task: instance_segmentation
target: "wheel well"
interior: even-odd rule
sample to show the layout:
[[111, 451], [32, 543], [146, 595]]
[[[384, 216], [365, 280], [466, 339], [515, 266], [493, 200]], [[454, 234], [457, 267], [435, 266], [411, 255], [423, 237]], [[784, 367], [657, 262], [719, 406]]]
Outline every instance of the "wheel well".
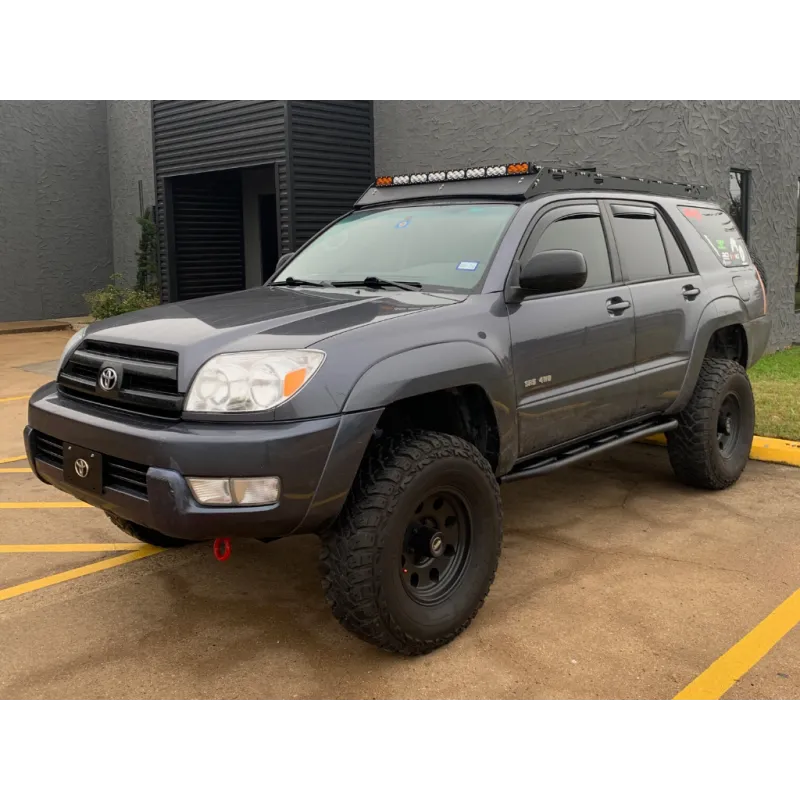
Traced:
[[490, 464], [493, 470], [497, 468], [499, 453], [499, 434], [497, 422], [491, 403], [485, 391], [478, 385], [468, 385], [428, 393], [404, 399], [391, 404], [384, 411], [377, 425], [378, 435], [388, 435], [412, 428], [417, 428], [456, 435], [474, 444]]
[[747, 339], [743, 326], [736, 324], [719, 329], [713, 333], [706, 352], [706, 357], [714, 357], [727, 359], [735, 361], [745, 368], [747, 367]]

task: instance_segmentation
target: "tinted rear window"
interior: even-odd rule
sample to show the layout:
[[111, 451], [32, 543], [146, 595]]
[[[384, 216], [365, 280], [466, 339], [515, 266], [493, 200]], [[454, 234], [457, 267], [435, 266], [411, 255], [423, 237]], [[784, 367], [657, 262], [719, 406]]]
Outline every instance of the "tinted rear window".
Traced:
[[680, 211], [704, 239], [723, 265], [729, 267], [742, 266], [750, 264], [750, 257], [741, 234], [728, 214], [718, 209], [681, 206]]

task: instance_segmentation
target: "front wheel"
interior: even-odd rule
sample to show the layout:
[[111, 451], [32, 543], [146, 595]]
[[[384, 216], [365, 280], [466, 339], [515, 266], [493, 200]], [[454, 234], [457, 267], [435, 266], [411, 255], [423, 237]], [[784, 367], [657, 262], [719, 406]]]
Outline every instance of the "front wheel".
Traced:
[[322, 538], [321, 567], [327, 600], [340, 624], [359, 637], [383, 649], [407, 655], [425, 654], [451, 641], [468, 626], [481, 607], [494, 578], [502, 543], [502, 512], [498, 486], [490, 465], [474, 446], [456, 436], [426, 431], [411, 431], [379, 443], [362, 465], [338, 525]]
[[703, 363], [692, 397], [678, 418], [679, 427], [667, 434], [669, 458], [676, 476], [684, 483], [700, 488], [716, 490], [725, 488], [736, 482], [745, 468], [752, 444], [755, 424], [755, 407], [751, 384], [743, 367], [734, 361], [722, 359], [706, 359]]

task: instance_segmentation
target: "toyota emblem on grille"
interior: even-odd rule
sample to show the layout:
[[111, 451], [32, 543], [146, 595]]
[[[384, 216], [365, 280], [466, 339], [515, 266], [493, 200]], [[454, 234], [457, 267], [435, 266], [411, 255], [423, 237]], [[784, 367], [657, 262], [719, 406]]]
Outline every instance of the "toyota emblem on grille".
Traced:
[[114, 389], [118, 381], [118, 374], [113, 368], [109, 367], [103, 369], [99, 378], [99, 385], [102, 390], [106, 391], [110, 391]]
[[74, 469], [76, 474], [81, 478], [86, 478], [89, 473], [90, 469], [88, 462], [82, 458], [78, 458], [74, 463]]

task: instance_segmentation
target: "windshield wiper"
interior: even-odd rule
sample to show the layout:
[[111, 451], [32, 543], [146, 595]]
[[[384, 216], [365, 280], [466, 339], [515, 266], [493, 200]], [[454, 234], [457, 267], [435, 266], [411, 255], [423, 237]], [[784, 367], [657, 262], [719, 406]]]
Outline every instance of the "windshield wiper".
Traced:
[[334, 285], [327, 281], [315, 281], [303, 279], [298, 279], [290, 276], [284, 280], [270, 283], [271, 286], [280, 286], [284, 285], [289, 286], [303, 286], [326, 287], [330, 287]]
[[395, 281], [374, 276], [366, 276], [363, 280], [353, 281], [334, 281], [333, 286], [365, 286], [369, 288], [377, 288], [392, 287], [402, 289], [408, 291], [416, 291], [422, 289], [422, 284], [418, 282]]

